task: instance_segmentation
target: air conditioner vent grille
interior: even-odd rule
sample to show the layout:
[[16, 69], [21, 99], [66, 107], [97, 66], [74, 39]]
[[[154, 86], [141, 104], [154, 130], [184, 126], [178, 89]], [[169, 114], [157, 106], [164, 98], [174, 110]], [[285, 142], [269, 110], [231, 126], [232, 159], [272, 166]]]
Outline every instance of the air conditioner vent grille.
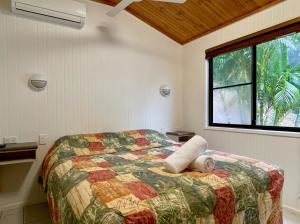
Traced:
[[71, 4], [77, 4], [79, 2], [69, 1], [67, 5], [61, 5], [61, 2], [56, 0], [52, 2], [54, 4], [49, 4], [48, 0], [12, 0], [12, 9], [16, 14], [20, 14], [25, 16], [29, 16], [37, 19], [41, 19], [47, 21], [63, 24], [81, 28], [85, 22], [86, 13], [86, 9], [85, 5], [73, 5], [73, 9]]

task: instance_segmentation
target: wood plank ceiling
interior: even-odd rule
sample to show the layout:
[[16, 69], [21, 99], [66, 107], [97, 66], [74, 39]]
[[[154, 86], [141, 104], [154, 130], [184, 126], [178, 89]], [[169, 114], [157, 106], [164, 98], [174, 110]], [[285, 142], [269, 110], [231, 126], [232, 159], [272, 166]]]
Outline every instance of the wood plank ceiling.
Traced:
[[[142, 0], [144, 1], [132, 3], [126, 10], [143, 21], [166, 35], [180, 44], [184, 44], [207, 34], [236, 21], [280, 2], [284, 0], [188, 0], [183, 4], [176, 4], [147, 0]], [[98, 2], [113, 6], [120, 2], [120, 0], [93, 0]]]

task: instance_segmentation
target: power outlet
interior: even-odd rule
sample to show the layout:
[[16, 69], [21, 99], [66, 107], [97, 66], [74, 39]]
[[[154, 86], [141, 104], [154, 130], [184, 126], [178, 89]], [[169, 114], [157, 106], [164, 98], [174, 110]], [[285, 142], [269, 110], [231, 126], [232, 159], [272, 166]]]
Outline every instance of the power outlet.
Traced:
[[48, 135], [46, 134], [40, 134], [39, 137], [39, 144], [42, 145], [46, 145], [48, 140]]
[[15, 136], [7, 136], [9, 137], [4, 137], [4, 144], [13, 144], [17, 143], [17, 137]]

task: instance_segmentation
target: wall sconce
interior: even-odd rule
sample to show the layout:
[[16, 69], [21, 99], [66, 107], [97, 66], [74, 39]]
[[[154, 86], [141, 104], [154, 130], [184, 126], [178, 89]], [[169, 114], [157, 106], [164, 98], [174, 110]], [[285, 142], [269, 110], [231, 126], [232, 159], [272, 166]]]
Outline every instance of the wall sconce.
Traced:
[[41, 91], [45, 89], [47, 85], [47, 79], [45, 75], [35, 74], [31, 76], [28, 83], [29, 87], [33, 90], [37, 91]]
[[162, 85], [160, 88], [160, 94], [164, 97], [169, 97], [171, 94], [171, 88], [166, 85]]

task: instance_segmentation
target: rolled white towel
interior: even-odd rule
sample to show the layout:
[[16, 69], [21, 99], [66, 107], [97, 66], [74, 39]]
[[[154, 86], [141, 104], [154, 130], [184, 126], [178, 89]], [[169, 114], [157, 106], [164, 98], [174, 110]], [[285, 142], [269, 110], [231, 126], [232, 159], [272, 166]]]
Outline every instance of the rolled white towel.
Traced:
[[178, 173], [184, 170], [192, 162], [207, 149], [208, 145], [206, 140], [200, 136], [196, 135], [184, 144], [175, 152], [167, 158], [165, 159], [164, 164], [167, 170], [173, 173]]
[[191, 163], [188, 167], [193, 170], [198, 171], [205, 173], [210, 172], [215, 168], [215, 162], [213, 158], [209, 156], [205, 155], [201, 155]]

